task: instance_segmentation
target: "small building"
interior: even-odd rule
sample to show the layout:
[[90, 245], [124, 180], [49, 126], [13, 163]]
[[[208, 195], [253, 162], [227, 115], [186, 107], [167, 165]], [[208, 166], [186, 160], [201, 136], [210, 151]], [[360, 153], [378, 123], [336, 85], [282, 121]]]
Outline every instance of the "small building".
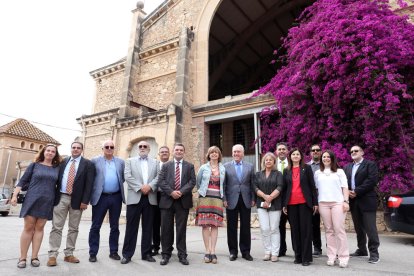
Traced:
[[7, 195], [11, 194], [17, 181], [27, 167], [34, 159], [39, 150], [41, 150], [46, 144], [53, 144], [59, 146], [59, 142], [32, 124], [26, 120], [21, 118], [15, 120], [0, 127], [0, 190]]

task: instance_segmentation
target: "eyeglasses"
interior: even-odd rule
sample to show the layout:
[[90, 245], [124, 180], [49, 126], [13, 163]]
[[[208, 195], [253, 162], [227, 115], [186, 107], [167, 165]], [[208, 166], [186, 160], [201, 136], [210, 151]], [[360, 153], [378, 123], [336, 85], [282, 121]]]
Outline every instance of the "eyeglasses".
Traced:
[[114, 146], [104, 146], [105, 149], [114, 149]]
[[76, 149], [82, 149], [82, 147], [78, 147], [74, 146], [71, 148], [75, 150]]
[[322, 150], [320, 149], [312, 149], [311, 152], [320, 152]]
[[148, 148], [148, 146], [146, 145], [140, 145], [138, 146], [141, 150], [141, 148]]
[[358, 150], [352, 150], [350, 151], [351, 155], [352, 153], [356, 153], [360, 151]]

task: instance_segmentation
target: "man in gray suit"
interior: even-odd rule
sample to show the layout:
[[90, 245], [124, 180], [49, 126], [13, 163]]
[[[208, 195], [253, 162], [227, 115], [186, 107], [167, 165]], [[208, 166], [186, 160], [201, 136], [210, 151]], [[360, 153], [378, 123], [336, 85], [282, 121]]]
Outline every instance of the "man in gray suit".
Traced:
[[145, 141], [138, 142], [139, 153], [139, 157], [130, 158], [126, 161], [125, 168], [125, 180], [128, 185], [126, 221], [127, 220], [124, 243], [122, 253], [123, 257], [120, 264], [128, 264], [135, 252], [139, 223], [142, 215], [142, 224], [141, 253], [142, 259], [151, 262], [155, 262], [155, 260], [151, 255], [151, 243], [154, 207], [157, 203], [157, 187], [159, 167], [158, 161], [148, 156], [150, 149], [150, 145]]
[[249, 261], [254, 260], [250, 254], [251, 244], [250, 222], [251, 216], [251, 207], [255, 205], [255, 195], [253, 190], [251, 187], [254, 175], [253, 164], [243, 161], [244, 153], [244, 147], [239, 144], [233, 146], [232, 151], [233, 161], [229, 162], [224, 165], [226, 174], [225, 175], [224, 189], [225, 191], [223, 201], [226, 208], [227, 222], [227, 234], [228, 246], [230, 254], [229, 259], [234, 262], [237, 258], [238, 251], [237, 244], [237, 233], [238, 217], [240, 213], [240, 241], [239, 246], [243, 258]]
[[122, 206], [122, 202], [125, 202], [123, 185], [125, 164], [123, 160], [114, 156], [115, 146], [113, 140], [108, 140], [103, 143], [102, 150], [104, 151], [102, 156], [96, 157], [91, 160], [95, 165], [96, 173], [95, 180], [93, 185], [90, 203], [92, 206], [92, 223], [89, 234], [89, 262], [97, 262], [96, 256], [99, 250], [100, 234], [100, 229], [107, 212], [109, 212], [110, 232], [109, 240], [110, 258], [116, 260], [121, 260], [118, 253], [119, 229], [119, 222]]

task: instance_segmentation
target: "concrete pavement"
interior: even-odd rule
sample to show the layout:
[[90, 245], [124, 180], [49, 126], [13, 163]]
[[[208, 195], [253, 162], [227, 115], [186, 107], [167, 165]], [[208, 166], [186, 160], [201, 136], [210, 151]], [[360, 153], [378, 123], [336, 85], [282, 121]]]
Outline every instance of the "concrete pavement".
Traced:
[[[265, 262], [261, 260], [264, 254], [259, 229], [252, 229], [252, 249], [251, 253], [254, 258], [253, 262], [246, 261], [240, 257], [234, 262], [229, 262], [225, 227], [220, 229], [217, 247], [218, 264], [206, 264], [202, 262], [204, 250], [200, 227], [189, 227], [187, 233], [187, 243], [190, 265], [185, 267], [179, 263], [175, 252], [168, 266], [159, 266], [160, 256], [156, 256], [157, 262], [151, 263], [141, 260], [139, 242], [134, 256], [131, 263], [122, 266], [119, 261], [109, 259], [108, 237], [109, 233], [109, 224], [105, 222], [101, 230], [101, 244], [97, 263], [88, 262], [88, 235], [91, 222], [86, 217], [81, 223], [75, 254], [80, 260], [80, 264], [71, 264], [63, 261], [63, 253], [58, 256], [58, 265], [54, 267], [47, 267], [48, 239], [52, 222], [48, 222], [45, 228], [45, 234], [39, 256], [42, 265], [37, 268], [31, 267], [29, 261], [27, 268], [19, 270], [16, 266], [19, 253], [19, 239], [24, 221], [15, 214], [7, 217], [0, 217], [1, 232], [0, 239], [0, 275], [43, 275], [47, 274], [60, 275], [123, 275], [136, 274], [157, 275], [181, 275], [185, 274], [202, 275], [268, 275], [272, 274], [291, 275], [307, 275], [311, 274], [330, 275], [414, 275], [414, 236], [398, 234], [383, 234], [379, 237], [381, 242], [380, 253], [381, 262], [375, 265], [367, 263], [368, 258], [351, 258], [348, 268], [342, 269], [337, 266], [329, 268], [326, 264], [327, 259], [326, 255], [315, 259], [312, 265], [308, 267], [293, 264], [293, 253], [290, 241], [290, 236], [288, 232], [288, 256], [282, 257], [278, 263]], [[348, 240], [351, 253], [356, 249], [356, 239], [354, 233], [348, 233]], [[120, 227], [120, 255], [122, 247], [125, 229], [124, 223]], [[67, 228], [65, 227], [61, 251], [64, 248]]]

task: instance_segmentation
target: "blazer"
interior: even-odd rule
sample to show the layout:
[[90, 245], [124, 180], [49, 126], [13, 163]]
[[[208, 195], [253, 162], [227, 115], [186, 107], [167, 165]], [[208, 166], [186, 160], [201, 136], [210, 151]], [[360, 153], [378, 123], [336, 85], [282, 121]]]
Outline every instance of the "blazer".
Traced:
[[243, 161], [242, 179], [240, 181], [237, 176], [233, 161], [224, 164], [225, 170], [224, 193], [223, 201], [227, 201], [227, 209], [232, 210], [236, 207], [240, 194], [246, 207], [247, 208], [251, 209], [251, 202], [255, 201], [256, 197], [252, 185], [254, 178], [254, 171], [253, 166], [251, 163]]
[[[73, 190], [71, 196], [71, 207], [76, 210], [80, 210], [80, 203], [89, 204], [93, 185], [95, 177], [95, 165], [89, 160], [83, 157], [81, 157], [76, 174], [74, 181]], [[67, 157], [60, 163], [59, 168], [59, 172], [58, 183], [55, 198], [55, 206], [60, 202], [61, 192], [60, 193], [62, 179], [66, 165], [70, 161], [71, 157]]]
[[[266, 210], [273, 211], [282, 210], [282, 201], [284, 186], [283, 176], [282, 173], [274, 169], [270, 174], [267, 179], [265, 171], [261, 171], [256, 173], [254, 178], [253, 185], [253, 189], [256, 194], [259, 189], [266, 194], [271, 194], [274, 190], [278, 190], [280, 193], [278, 197], [272, 200], [271, 207]], [[265, 201], [262, 197], [257, 196], [257, 200], [256, 204], [257, 208], [261, 208], [261, 203]]]
[[[207, 196], [206, 195], [210, 179], [211, 173], [211, 167], [209, 162], [207, 163], [202, 165], [199, 170], [197, 174], [196, 180], [196, 184], [199, 195], [203, 197]], [[220, 163], [219, 162], [220, 182], [220, 194], [222, 199], [223, 197], [223, 187], [225, 176], [225, 170], [224, 166]]]
[[[318, 206], [317, 196], [312, 168], [308, 165], [305, 165], [305, 167], [300, 169], [300, 184], [304, 197], [306, 201], [306, 205], [313, 210], [313, 206]], [[285, 187], [285, 192], [283, 198], [283, 207], [287, 207], [289, 201], [291, 196], [292, 188], [292, 171], [289, 169], [285, 169], [283, 175]]]
[[[377, 211], [377, 194], [375, 188], [378, 182], [379, 177], [379, 173], [378, 168], [375, 162], [365, 159], [364, 158], [355, 174], [355, 191], [357, 195], [354, 199], [350, 198], [350, 204], [351, 206], [355, 204], [363, 211]], [[347, 177], [348, 183], [348, 187], [350, 191], [352, 190], [351, 185], [352, 185], [351, 181], [353, 162], [346, 165], [344, 170]]]
[[150, 157], [149, 156], [147, 160], [148, 164], [148, 183], [143, 183], [140, 156], [126, 159], [125, 166], [124, 175], [128, 188], [127, 198], [126, 203], [127, 205], [134, 204], [138, 204], [140, 201], [142, 193], [141, 192], [141, 188], [143, 184], [149, 184], [151, 187], [151, 191], [148, 195], [149, 203], [152, 205], [157, 205], [157, 195], [158, 187], [157, 183], [158, 181], [159, 165], [159, 161]]
[[[95, 165], [96, 173], [95, 179], [93, 185], [91, 197], [90, 202], [91, 205], [95, 206], [98, 202], [102, 194], [105, 181], [106, 167], [106, 161], [103, 155], [92, 159], [91, 158], [91, 162]], [[116, 168], [116, 172], [121, 193], [122, 197], [122, 201], [125, 203], [124, 187], [123, 182], [124, 184], [124, 176], [125, 162], [121, 159], [113, 156], [113, 160]]]
[[[159, 174], [159, 183], [161, 190], [161, 196], [159, 206], [159, 208], [163, 209], [167, 209], [171, 207], [174, 201], [171, 194], [175, 189], [175, 161], [171, 160], [163, 164], [163, 165]], [[180, 199], [183, 209], [189, 209], [193, 207], [192, 194], [192, 190], [195, 186], [196, 180], [194, 165], [188, 162], [183, 160], [182, 165], [180, 191], [182, 195]]]

